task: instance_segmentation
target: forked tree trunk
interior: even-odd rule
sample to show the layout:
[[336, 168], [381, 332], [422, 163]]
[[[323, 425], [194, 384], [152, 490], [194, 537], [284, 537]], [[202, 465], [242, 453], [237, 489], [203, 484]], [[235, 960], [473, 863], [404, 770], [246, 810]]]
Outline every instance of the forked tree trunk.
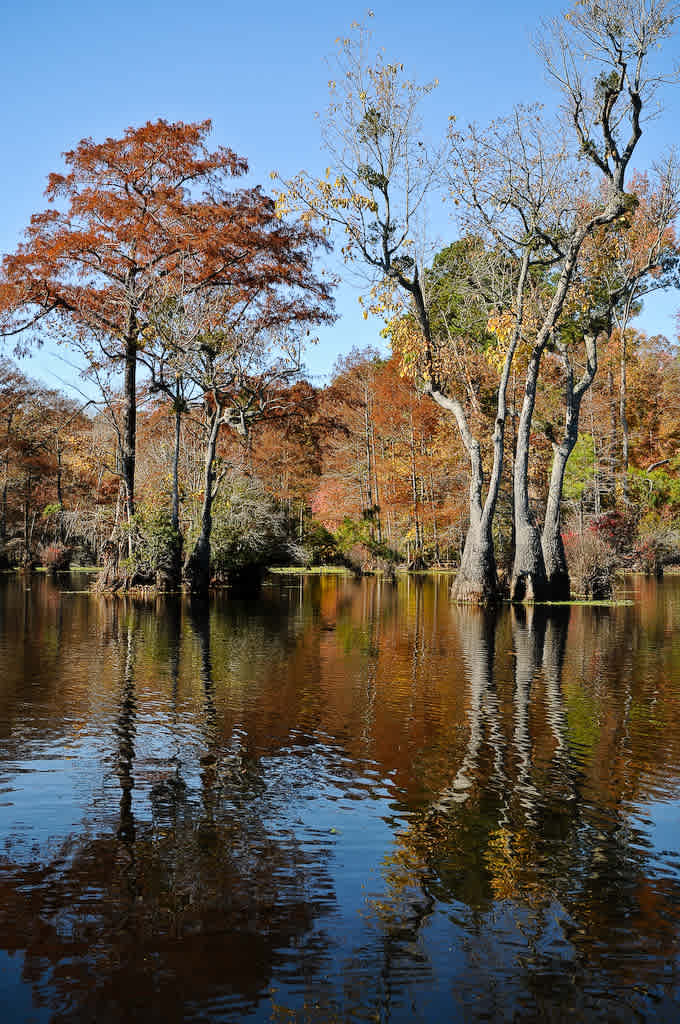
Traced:
[[480, 444], [470, 432], [462, 404], [431, 387], [428, 393], [437, 404], [453, 413], [470, 460], [469, 521], [460, 567], [451, 591], [452, 598], [459, 603], [486, 605], [496, 602], [500, 596], [492, 532], [492, 524], [500, 478], [500, 470], [496, 465], [498, 460], [502, 461], [502, 453], [504, 421], [499, 417], [496, 422], [494, 464], [486, 500], [482, 505], [482, 495], [484, 479]]
[[449, 398], [434, 388], [430, 388], [429, 394], [437, 404], [453, 413], [470, 460], [469, 521], [460, 567], [452, 589], [452, 596], [457, 602], [487, 605], [497, 602], [501, 597], [494, 547], [492, 528], [500, 485], [503, 459], [506, 409], [506, 394], [510, 369], [519, 333], [507, 352], [499, 388], [493, 438], [494, 456], [486, 497], [482, 502], [484, 476], [480, 444], [470, 431], [463, 408], [457, 400]]

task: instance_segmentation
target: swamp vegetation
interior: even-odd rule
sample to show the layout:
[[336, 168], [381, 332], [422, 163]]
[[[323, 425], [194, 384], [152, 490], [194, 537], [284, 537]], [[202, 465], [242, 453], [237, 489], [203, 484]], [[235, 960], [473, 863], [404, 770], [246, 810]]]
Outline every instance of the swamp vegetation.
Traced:
[[[213, 584], [260, 578], [266, 565], [336, 563], [359, 571], [449, 565], [458, 568], [451, 594], [460, 603], [567, 599], [570, 593], [606, 597], [616, 566], [658, 571], [677, 558], [678, 358], [675, 343], [631, 326], [648, 293], [677, 286], [680, 262], [675, 227], [680, 205], [680, 163], [671, 150], [641, 171], [634, 167], [645, 125], [675, 74], [666, 53], [679, 12], [673, 0], [581, 0], [542, 27], [535, 46], [558, 99], [554, 106], [519, 106], [486, 127], [458, 128], [454, 116], [436, 146], [424, 138], [421, 111], [436, 83], [417, 84], [377, 49], [365, 25], [338, 39], [328, 107], [320, 120], [328, 171], [275, 179], [273, 193], [240, 184], [248, 162], [225, 146], [208, 147], [211, 122], [150, 121], [100, 143], [88, 138], [64, 154], [65, 169], [47, 179], [47, 209], [33, 215], [21, 241], [0, 265], [0, 334], [20, 354], [53, 340], [77, 352], [86, 382], [83, 403], [35, 384], [7, 359], [0, 364], [0, 563], [63, 569], [75, 558], [102, 566], [98, 587], [114, 594], [145, 586], [206, 596]], [[323, 262], [333, 244], [363, 284], [363, 312], [379, 317], [391, 352], [366, 350], [339, 359], [326, 387], [317, 387], [305, 375], [304, 355], [316, 329], [334, 324], [334, 276]], [[452, 204], [448, 245], [427, 246], [427, 206], [435, 199]]]

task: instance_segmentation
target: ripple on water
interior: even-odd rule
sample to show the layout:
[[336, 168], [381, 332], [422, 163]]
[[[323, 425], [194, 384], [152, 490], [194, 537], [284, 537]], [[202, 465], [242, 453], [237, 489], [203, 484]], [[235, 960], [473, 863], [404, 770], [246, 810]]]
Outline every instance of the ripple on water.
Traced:
[[351, 1020], [676, 1019], [680, 946], [680, 652], [672, 617], [680, 606], [680, 580], [634, 590], [635, 606], [609, 609], [504, 609], [494, 616], [451, 606], [441, 583], [406, 580], [393, 587], [335, 578], [271, 583], [258, 602], [217, 601], [202, 615], [178, 600], [154, 605], [106, 602], [73, 592], [61, 596], [44, 581], [27, 595], [4, 580], [0, 693], [0, 920], [2, 997], [18, 1019], [33, 1004], [37, 1018], [116, 1019], [155, 1013], [167, 1020]]

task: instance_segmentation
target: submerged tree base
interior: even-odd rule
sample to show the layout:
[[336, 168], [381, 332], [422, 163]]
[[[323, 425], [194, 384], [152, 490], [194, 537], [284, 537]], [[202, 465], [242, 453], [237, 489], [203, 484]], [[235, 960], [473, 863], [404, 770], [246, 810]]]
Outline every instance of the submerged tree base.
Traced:
[[451, 597], [457, 604], [474, 605], [481, 607], [489, 607], [502, 602], [502, 593], [497, 581], [495, 583], [473, 580], [459, 575], [451, 587]]
[[543, 603], [551, 599], [552, 595], [541, 571], [535, 572], [527, 571], [514, 574], [510, 585], [510, 599], [512, 603], [522, 604]]
[[451, 591], [451, 596], [456, 603], [485, 607], [497, 604], [503, 597], [499, 583], [491, 531], [480, 524], [469, 528], [459, 570]]
[[536, 527], [530, 523], [526, 523], [517, 529], [515, 553], [510, 586], [510, 600], [514, 603], [536, 603], [546, 601], [552, 596], [549, 592], [540, 534]]

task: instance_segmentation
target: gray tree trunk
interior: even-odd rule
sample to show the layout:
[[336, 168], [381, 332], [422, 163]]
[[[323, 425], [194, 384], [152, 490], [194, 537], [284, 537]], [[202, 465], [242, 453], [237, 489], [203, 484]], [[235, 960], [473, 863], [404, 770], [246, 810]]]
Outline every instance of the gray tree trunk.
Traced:
[[567, 462], [577, 440], [566, 438], [555, 448], [545, 517], [541, 541], [547, 584], [547, 599], [555, 601], [570, 600], [570, 579], [561, 531], [561, 495]]
[[458, 603], [489, 605], [499, 598], [497, 571], [491, 525], [488, 518], [480, 517], [472, 514], [469, 524], [459, 570], [451, 594]]
[[180, 530], [179, 513], [179, 462], [181, 438], [181, 417], [182, 413], [179, 401], [179, 396], [177, 396], [175, 407], [175, 433], [173, 459], [172, 492], [172, 525], [178, 534]]
[[55, 535], [56, 542], [60, 544], [63, 543], [64, 537], [63, 519], [64, 509], [62, 487], [62, 462], [60, 441], [57, 434], [56, 443], [57, 466], [56, 485], [57, 499], [58, 509], [56, 514]]
[[546, 599], [547, 581], [539, 530], [529, 503], [528, 482], [528, 469], [531, 427], [541, 358], [547, 339], [547, 334], [545, 339], [534, 346], [527, 370], [525, 393], [518, 429], [513, 487], [515, 526], [515, 552], [512, 573], [510, 595], [512, 601], [542, 601]]
[[443, 393], [436, 383], [430, 323], [417, 271], [408, 287], [414, 299], [416, 312], [426, 345], [426, 355], [429, 383], [425, 390], [438, 405], [453, 414], [470, 460], [470, 481], [469, 526], [458, 575], [451, 594], [457, 602], [486, 605], [497, 601], [501, 596], [494, 549], [492, 528], [502, 475], [507, 407], [506, 395], [513, 358], [520, 339], [525, 285], [529, 269], [530, 253], [527, 248], [522, 259], [516, 294], [517, 314], [513, 336], [507, 350], [498, 389], [496, 415], [493, 434], [493, 461], [486, 497], [482, 503], [484, 477], [480, 444], [471, 432], [465, 411], [460, 401]]
[[583, 397], [593, 381], [597, 371], [597, 355], [596, 336], [592, 334], [584, 337], [587, 365], [583, 376], [575, 387], [573, 368], [566, 349], [562, 349], [562, 357], [566, 373], [566, 404], [564, 433], [561, 442], [555, 446], [552, 469], [541, 541], [547, 584], [546, 600], [570, 600], [570, 580], [561, 532], [561, 503], [566, 466], [578, 439], [580, 411]]
[[[458, 602], [485, 605], [496, 602], [500, 597], [492, 532], [493, 517], [501, 472], [495, 473], [499, 444], [495, 445], [494, 469], [487, 494], [486, 502], [482, 505], [482, 494], [484, 479], [480, 445], [469, 429], [464, 410], [460, 402], [445, 395], [436, 389], [430, 388], [428, 392], [435, 402], [453, 414], [470, 460], [469, 524], [459, 570], [452, 588], [452, 598]], [[501, 462], [503, 425], [497, 420], [496, 434], [500, 437]]]

